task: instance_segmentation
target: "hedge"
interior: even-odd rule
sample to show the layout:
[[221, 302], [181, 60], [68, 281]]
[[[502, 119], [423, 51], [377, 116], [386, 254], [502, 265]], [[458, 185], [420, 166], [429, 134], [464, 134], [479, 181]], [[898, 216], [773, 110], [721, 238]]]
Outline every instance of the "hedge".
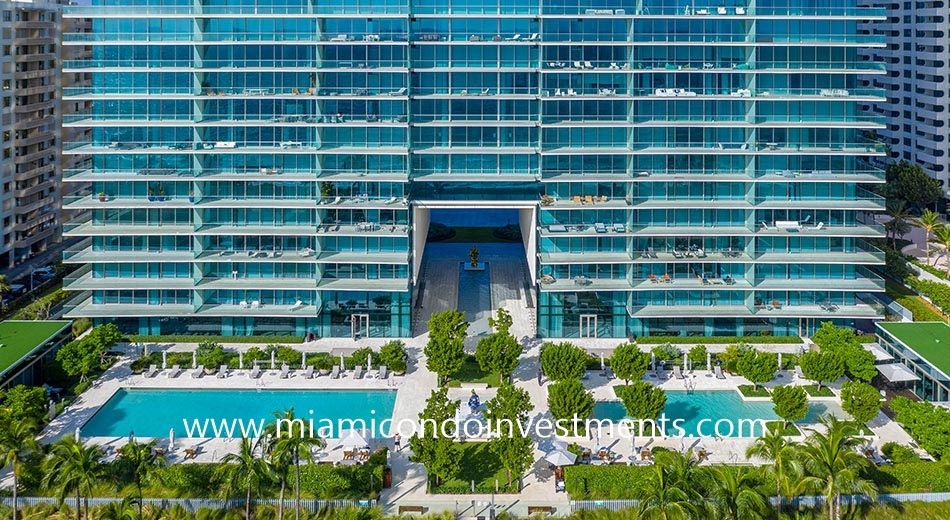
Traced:
[[303, 336], [268, 336], [264, 335], [258, 336], [234, 336], [192, 335], [127, 335], [124, 341], [133, 342], [172, 343], [199, 343], [207, 341], [219, 343], [248, 343], [261, 344], [282, 343], [291, 344], [303, 342]]
[[629, 499], [636, 498], [637, 492], [644, 482], [648, 480], [653, 473], [653, 468], [649, 466], [633, 466], [611, 465], [604, 466], [582, 465], [565, 466], [565, 485], [567, 493], [575, 500], [586, 499]]
[[940, 462], [920, 461], [922, 462], [900, 463], [883, 466], [873, 467], [868, 470], [869, 476], [878, 486], [879, 492], [886, 493], [946, 492], [950, 492], [950, 471]]
[[910, 276], [905, 279], [906, 283], [923, 295], [929, 298], [933, 304], [939, 308], [945, 314], [950, 314], [950, 286], [943, 283], [920, 279], [914, 276]]
[[802, 338], [795, 336], [688, 336], [644, 336], [635, 338], [638, 344], [659, 344], [663, 343], [684, 344], [732, 344], [739, 343], [762, 344], [798, 344], [802, 343]]

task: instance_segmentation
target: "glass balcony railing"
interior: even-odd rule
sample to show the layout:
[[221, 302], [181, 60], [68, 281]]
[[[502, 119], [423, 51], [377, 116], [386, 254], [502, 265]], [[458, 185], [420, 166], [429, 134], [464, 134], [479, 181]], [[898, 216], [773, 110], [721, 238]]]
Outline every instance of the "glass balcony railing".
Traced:
[[[735, 98], [736, 101], [745, 101], [749, 98], [754, 98], [758, 101], [786, 101], [788, 97], [799, 98], [817, 98], [822, 101], [841, 101], [856, 97], [882, 100], [886, 97], [883, 89], [822, 89], [818, 88], [808, 89], [787, 89], [765, 88], [755, 89], [691, 88], [654, 88], [650, 89], [638, 88], [612, 88], [600, 87], [550, 88], [546, 86], [539, 91], [542, 98], [569, 98], [575, 96], [597, 96], [609, 98], [626, 96], [670, 99], [674, 101], [687, 101], [692, 98], [713, 96]], [[623, 80], [618, 80], [614, 85], [627, 83]], [[417, 88], [413, 93], [419, 93]]]
[[[146, 5], [122, 6], [122, 15], [137, 16], [199, 15], [290, 15], [303, 14], [368, 16], [379, 15], [405, 15], [409, 13], [409, 5], [388, 5], [384, 2], [334, 2], [326, 5], [270, 5], [266, 4], [254, 5], [224, 5], [210, 6], [206, 5], [170, 6]], [[112, 6], [69, 6], [62, 9], [67, 17], [93, 17], [97, 15], [115, 15], [117, 9]]]
[[671, 7], [645, 5], [642, 3], [626, 0], [612, 4], [614, 8], [608, 9], [590, 8], [583, 5], [552, 5], [546, 2], [542, 6], [541, 15], [571, 15], [601, 18], [640, 16], [659, 17], [681, 16], [695, 18], [722, 16], [737, 16], [744, 17], [759, 16], [782, 17], [786, 16], [798, 18], [805, 17], [882, 17], [886, 16], [886, 10], [882, 8], [848, 7], [821, 7], [796, 5], [767, 7], [753, 7], [741, 6], [721, 7], [721, 4], [689, 4], [683, 7]]
[[[311, 59], [297, 60], [212, 60], [191, 59], [183, 60], [159, 59], [127, 59], [113, 60], [64, 60], [62, 68], [75, 70], [110, 68], [154, 69], [171, 68], [197, 69], [204, 70], [260, 69], [280, 71], [288, 71], [292, 70], [309, 71], [316, 69], [332, 70], [339, 69], [347, 70], [361, 68], [352, 61], [332, 61]], [[362, 62], [364, 69], [407, 69], [407, 60], [370, 60]]]
[[372, 33], [326, 34], [307, 32], [302, 33], [289, 31], [283, 32], [274, 31], [266, 32], [198, 32], [192, 33], [167, 31], [169, 32], [75, 33], [67, 33], [63, 35], [64, 41], [89, 42], [124, 42], [128, 41], [145, 42], [193, 42], [197, 43], [230, 42], [285, 42], [289, 41], [367, 44], [378, 43], [408, 42], [410, 35], [406, 32]]
[[621, 61], [554, 61], [545, 57], [542, 61], [542, 68], [546, 71], [564, 71], [565, 73], [586, 72], [637, 71], [668, 72], [751, 71], [783, 70], [787, 69], [798, 70], [885, 70], [883, 62], [848, 61], [834, 60], [798, 61], [761, 61], [757, 62], [743, 61], [716, 62], [712, 63], [699, 61], [675, 62], [645, 59], [633, 59], [629, 65]]

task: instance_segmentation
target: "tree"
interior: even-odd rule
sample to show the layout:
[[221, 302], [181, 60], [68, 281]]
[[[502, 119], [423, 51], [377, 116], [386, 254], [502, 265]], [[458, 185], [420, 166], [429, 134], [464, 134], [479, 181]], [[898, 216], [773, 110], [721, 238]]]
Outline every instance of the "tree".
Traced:
[[896, 415], [896, 419], [928, 453], [940, 458], [946, 462], [950, 460], [950, 434], [950, 410], [925, 401], [921, 402], [912, 401], [902, 396], [897, 396], [888, 403], [890, 408]]
[[819, 389], [825, 383], [836, 381], [844, 374], [844, 362], [838, 354], [832, 351], [812, 351], [805, 352], [799, 359], [799, 364], [806, 379], [817, 382]]
[[765, 514], [768, 509], [766, 501], [762, 494], [757, 489], [760, 483], [756, 473], [750, 468], [725, 465], [710, 467], [709, 494], [718, 518], [724, 520], [744, 520], [765, 518]]
[[795, 421], [803, 419], [807, 414], [809, 409], [807, 395], [804, 389], [800, 386], [786, 385], [775, 387], [772, 391], [771, 399], [773, 403], [773, 409], [776, 414], [783, 419], [783, 428], [791, 421]]
[[937, 229], [944, 227], [944, 223], [941, 222], [939, 214], [927, 208], [923, 210], [921, 216], [913, 221], [914, 225], [922, 229], [925, 233], [925, 248], [928, 264], [931, 254], [931, 250], [930, 245], [932, 236]]
[[511, 487], [513, 473], [521, 478], [534, 462], [534, 444], [531, 438], [525, 434], [528, 415], [534, 408], [527, 391], [509, 384], [503, 384], [494, 398], [486, 402], [487, 410], [486, 417], [497, 435], [489, 441], [489, 449], [498, 456], [507, 473], [508, 488]]
[[621, 399], [629, 416], [635, 419], [650, 420], [657, 420], [666, 406], [666, 395], [663, 389], [644, 381], [637, 381], [632, 384], [617, 388], [617, 394]]
[[902, 160], [896, 163], [892, 162], [886, 166], [885, 173], [886, 182], [885, 187], [885, 194], [888, 200], [898, 200], [905, 203], [910, 207], [921, 208], [932, 204], [941, 198], [943, 194], [939, 181], [929, 176], [919, 165], [910, 163]]
[[2, 301], [2, 297], [11, 290], [11, 285], [8, 278], [6, 274], [0, 274], [0, 301]]
[[558, 382], [568, 380], [579, 380], [586, 372], [586, 364], [591, 358], [584, 350], [567, 342], [555, 344], [547, 343], [541, 346], [541, 363], [544, 373], [550, 380]]
[[638, 497], [640, 501], [640, 508], [639, 512], [642, 518], [673, 519], [700, 517], [694, 514], [696, 509], [690, 498], [689, 491], [679, 484], [672, 474], [673, 470], [665, 464], [656, 464], [653, 468], [653, 474], [643, 484], [638, 493]]
[[142, 514], [141, 510], [142, 506], [141, 502], [127, 497], [122, 500], [108, 503], [100, 507], [95, 516], [97, 520], [142, 520]]
[[395, 372], [405, 372], [407, 367], [405, 345], [401, 340], [392, 340], [383, 345], [380, 349], [379, 354], [379, 363], [385, 365], [391, 370]]
[[879, 392], [872, 386], [866, 383], [860, 382], [849, 381], [842, 384], [841, 391], [841, 402], [843, 410], [850, 414], [858, 422], [863, 424], [871, 420], [877, 416], [881, 408], [881, 402], [882, 398]]
[[819, 346], [821, 350], [842, 350], [851, 347], [861, 347], [861, 344], [856, 335], [853, 329], [835, 326], [831, 321], [826, 322], [822, 322], [820, 328], [813, 334], [811, 338], [814, 343]]
[[[943, 248], [943, 252], [941, 256], [944, 256], [950, 258], [950, 228], [946, 227], [936, 229], [933, 241]], [[950, 277], [950, 260], [946, 261], [947, 267], [947, 273]]]
[[0, 391], [0, 396], [3, 400], [2, 404], [3, 412], [13, 419], [29, 419], [39, 423], [46, 410], [47, 392], [43, 387], [33, 387], [22, 385], [17, 385], [5, 391]]
[[165, 457], [154, 452], [155, 440], [145, 443], [139, 443], [134, 440], [118, 449], [120, 465], [132, 476], [137, 493], [138, 501], [138, 518], [142, 520], [143, 515], [142, 508], [143, 496], [142, 483], [152, 470], [165, 466]]
[[478, 340], [475, 357], [482, 371], [498, 373], [501, 381], [505, 382], [518, 365], [520, 356], [522, 352], [522, 347], [514, 337], [506, 333], [496, 332]]
[[469, 256], [472, 268], [477, 268], [479, 255], [479, 251], [475, 245], [473, 245], [470, 251]]
[[581, 382], [577, 379], [560, 381], [548, 386], [548, 407], [557, 422], [569, 421], [572, 426], [571, 430], [576, 431], [579, 425], [574, 419], [583, 422], [592, 415], [595, 403], [592, 394], [586, 390]]
[[809, 436], [801, 450], [802, 461], [807, 474], [802, 480], [803, 485], [824, 495], [828, 505], [828, 518], [841, 519], [840, 498], [842, 493], [857, 493], [869, 495], [873, 502], [877, 497], [877, 486], [863, 477], [863, 472], [869, 463], [868, 459], [855, 449], [861, 441], [856, 437], [857, 431], [853, 425], [832, 417], [820, 420], [825, 427], [826, 433], [816, 431]]
[[846, 364], [847, 373], [854, 379], [869, 382], [876, 376], [878, 372], [875, 363], [876, 359], [874, 354], [862, 347], [848, 349]]
[[758, 438], [746, 451], [746, 458], [758, 457], [768, 462], [763, 468], [775, 476], [777, 513], [781, 513], [781, 504], [783, 485], [787, 490], [800, 473], [802, 469], [797, 457], [797, 445], [787, 440], [780, 429], [771, 430], [767, 429], [764, 435]]
[[91, 334], [79, 339], [69, 342], [58, 350], [56, 354], [56, 358], [60, 363], [64, 371], [71, 376], [80, 376], [80, 382], [85, 381], [89, 372], [95, 368], [101, 366], [102, 351], [100, 350], [99, 343], [93, 339]]
[[103, 454], [98, 445], [86, 446], [67, 435], [53, 445], [49, 456], [43, 463], [44, 476], [43, 483], [48, 487], [56, 489], [58, 501], [63, 502], [68, 495], [75, 493], [76, 517], [79, 520], [83, 511], [81, 504], [85, 503], [85, 518], [89, 517], [88, 504], [88, 499], [106, 476], [106, 470], [102, 460]]
[[911, 227], [909, 222], [910, 216], [909, 210], [903, 200], [896, 200], [887, 204], [886, 213], [892, 219], [885, 223], [885, 229], [892, 239], [892, 247], [897, 248], [897, 242], [898, 237], [902, 238], [910, 231]]
[[457, 475], [460, 469], [461, 451], [460, 446], [454, 442], [455, 428], [454, 420], [459, 409], [459, 402], [448, 398], [446, 388], [432, 391], [424, 409], [418, 416], [422, 428], [408, 440], [412, 453], [409, 461], [423, 464], [437, 486], [443, 479], [449, 479]]
[[261, 483], [267, 480], [269, 472], [265, 462], [254, 455], [255, 447], [251, 439], [242, 436], [238, 453], [228, 453], [222, 459], [222, 464], [217, 470], [222, 477], [226, 479], [228, 493], [239, 486], [244, 486], [246, 490], [245, 509], [245, 519], [251, 519], [251, 506], [252, 492], [260, 487]]
[[441, 312], [433, 313], [428, 322], [429, 334], [429, 340], [424, 349], [424, 353], [427, 358], [427, 368], [439, 375], [439, 385], [443, 384], [444, 378], [460, 370], [465, 362], [464, 342], [469, 325], [465, 320], [465, 313], [455, 310]]
[[640, 380], [644, 375], [648, 368], [650, 360], [650, 355], [640, 350], [638, 346], [634, 344], [627, 343], [622, 344], [615, 348], [610, 358], [610, 365], [616, 376], [624, 380], [627, 385], [630, 380]]
[[777, 355], [772, 353], [758, 351], [753, 349], [745, 352], [741, 354], [737, 362], [737, 369], [738, 373], [750, 381], [756, 389], [761, 384], [771, 381], [773, 379], [778, 368]]
[[823, 351], [829, 351], [837, 353], [845, 363], [846, 372], [853, 378], [869, 382], [877, 373], [874, 355], [863, 346], [853, 329], [835, 326], [832, 322], [823, 322], [820, 327], [811, 338]]
[[293, 465], [295, 472], [294, 496], [295, 518], [299, 519], [301, 510], [300, 503], [300, 468], [301, 462], [313, 462], [312, 447], [323, 445], [323, 441], [310, 426], [309, 422], [295, 417], [293, 407], [288, 410], [274, 413], [275, 421], [269, 424], [265, 429], [265, 439], [269, 439], [269, 444], [263, 445], [262, 453], [269, 453], [272, 472], [276, 474], [281, 485], [281, 499], [279, 507], [279, 516], [282, 517], [284, 490], [286, 486], [287, 476], [289, 468], [284, 465], [288, 462]]
[[510, 329], [513, 324], [513, 320], [509, 312], [503, 308], [497, 309], [495, 317], [489, 316], [488, 321], [489, 326], [493, 328], [496, 333], [505, 334], [509, 334]]
[[687, 355], [688, 359], [692, 362], [693, 366], [698, 365], [705, 365], [707, 358], [707, 348], [703, 345], [695, 345], [688, 351]]
[[19, 479], [22, 473], [24, 460], [29, 453], [40, 452], [41, 448], [35, 439], [36, 429], [36, 423], [30, 419], [8, 417], [0, 427], [0, 468], [11, 466], [13, 480], [12, 497], [13, 519], [17, 519], [19, 510], [18, 505], [18, 493]]

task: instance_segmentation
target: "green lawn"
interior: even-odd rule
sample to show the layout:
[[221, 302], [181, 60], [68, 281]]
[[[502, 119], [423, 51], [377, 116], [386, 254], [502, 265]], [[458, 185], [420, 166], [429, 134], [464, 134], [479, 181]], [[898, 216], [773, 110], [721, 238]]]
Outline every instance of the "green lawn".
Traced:
[[0, 322], [0, 372], [4, 371], [17, 362], [24, 356], [54, 335], [61, 329], [70, 325], [71, 321], [17, 321], [10, 320]]
[[463, 383], [486, 383], [491, 387], [500, 387], [500, 378], [498, 373], [491, 373], [482, 371], [473, 355], [467, 356], [464, 364], [461, 370], [450, 376], [446, 386], [451, 387], [458, 387]]
[[937, 368], [945, 373], [950, 373], [950, 326], [942, 322], [886, 323], [881, 323], [880, 327], [920, 355]]
[[835, 394], [827, 386], [823, 386], [819, 389], [818, 385], [808, 385], [803, 387], [810, 397], [834, 397]]
[[[497, 456], [490, 451], [488, 443], [482, 442], [469, 442], [461, 444], [463, 452], [458, 477], [445, 481], [438, 486], [431, 489], [432, 493], [446, 494], [471, 493], [471, 482], [475, 481], [476, 492], [489, 493], [494, 491], [497, 479], [499, 490], [504, 491], [507, 483], [507, 473]], [[513, 486], [517, 487], [517, 482], [513, 479]]]
[[739, 385], [738, 388], [741, 394], [746, 397], [768, 397], [772, 394], [764, 387], [760, 387], [756, 389], [753, 385]]

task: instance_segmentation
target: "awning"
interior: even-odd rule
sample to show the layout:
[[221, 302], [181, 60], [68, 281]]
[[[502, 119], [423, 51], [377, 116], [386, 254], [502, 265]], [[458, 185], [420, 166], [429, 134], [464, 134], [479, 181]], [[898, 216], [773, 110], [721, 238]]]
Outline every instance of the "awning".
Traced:
[[876, 362], [887, 361], [893, 361], [894, 357], [883, 349], [878, 343], [870, 343], [864, 345], [865, 349], [869, 351], [874, 354]]
[[877, 365], [877, 368], [884, 378], [893, 383], [897, 382], [914, 381], [921, 379], [902, 363], [889, 363], [891, 364]]

